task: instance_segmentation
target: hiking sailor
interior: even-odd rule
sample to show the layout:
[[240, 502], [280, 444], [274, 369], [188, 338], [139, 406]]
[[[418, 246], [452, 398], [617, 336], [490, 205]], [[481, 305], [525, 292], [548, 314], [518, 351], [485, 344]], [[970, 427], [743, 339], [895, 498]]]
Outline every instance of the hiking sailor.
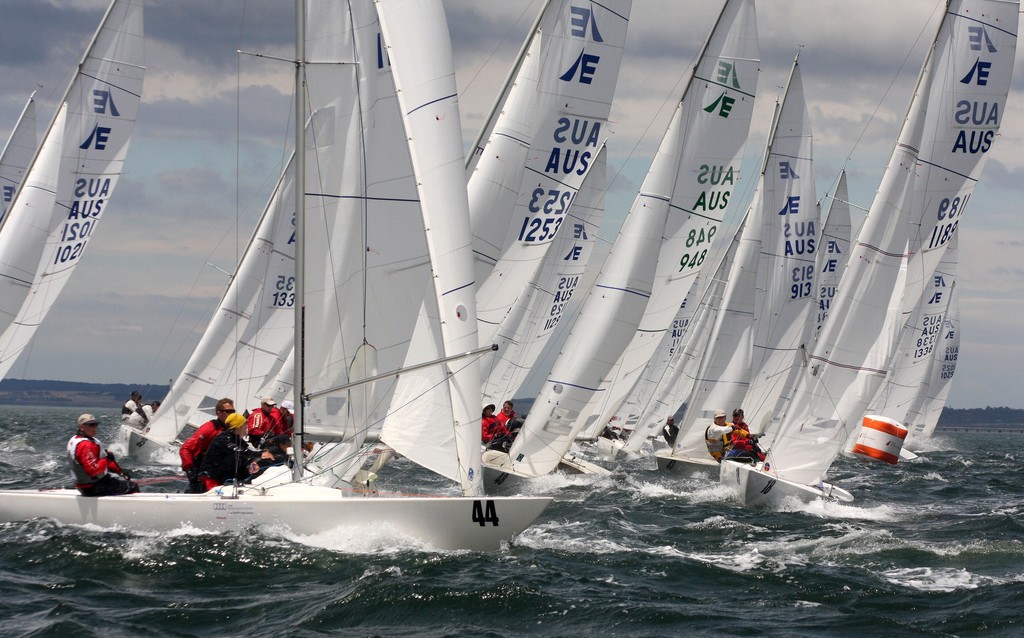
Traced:
[[101, 441], [95, 437], [99, 421], [90, 414], [81, 414], [77, 420], [77, 433], [68, 441], [67, 448], [68, 458], [77, 489], [84, 496], [99, 496], [118, 495], [139, 492], [138, 486], [117, 463], [113, 453], [106, 451]]
[[726, 412], [721, 409], [716, 409], [714, 413], [714, 418], [713, 423], [706, 428], [705, 435], [705, 440], [708, 451], [715, 460], [720, 462], [730, 443], [730, 436], [733, 430], [732, 424], [725, 422]]

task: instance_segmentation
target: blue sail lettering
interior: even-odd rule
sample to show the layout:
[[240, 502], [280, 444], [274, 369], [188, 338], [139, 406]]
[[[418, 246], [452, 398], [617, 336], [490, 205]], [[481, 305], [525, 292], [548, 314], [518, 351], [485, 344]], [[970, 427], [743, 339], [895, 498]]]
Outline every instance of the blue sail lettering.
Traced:
[[957, 103], [954, 115], [954, 119], [957, 124], [962, 125], [972, 124], [976, 126], [986, 125], [999, 127], [999, 114], [1000, 104], [997, 102], [976, 102], [968, 100], [962, 100]]
[[988, 151], [991, 145], [995, 132], [994, 130], [982, 131], [975, 130], [967, 131], [960, 130], [951, 152], [956, 153], [958, 152], [971, 154], [984, 153]]

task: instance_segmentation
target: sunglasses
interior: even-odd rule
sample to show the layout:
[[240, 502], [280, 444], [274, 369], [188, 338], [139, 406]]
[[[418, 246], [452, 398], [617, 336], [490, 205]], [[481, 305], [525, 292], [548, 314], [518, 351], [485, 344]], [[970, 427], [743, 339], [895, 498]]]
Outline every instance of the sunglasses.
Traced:
[[235, 413], [235, 409], [227, 410], [219, 409], [214, 412], [219, 413], [231, 414]]

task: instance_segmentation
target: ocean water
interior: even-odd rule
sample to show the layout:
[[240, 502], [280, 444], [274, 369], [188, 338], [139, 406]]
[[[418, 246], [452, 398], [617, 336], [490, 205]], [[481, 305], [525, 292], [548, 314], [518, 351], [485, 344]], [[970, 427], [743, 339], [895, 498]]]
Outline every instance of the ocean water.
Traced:
[[[0, 525], [0, 636], [249, 636], [887, 636], [1024, 636], [1024, 488], [1021, 477], [1024, 435], [959, 434], [930, 440], [917, 461], [894, 466], [868, 465], [842, 458], [833, 468], [832, 479], [856, 495], [854, 504], [796, 504], [784, 511], [750, 511], [733, 504], [714, 481], [666, 479], [648, 461], [618, 467], [610, 478], [552, 475], [533, 488], [557, 499], [536, 524], [507, 547], [493, 553], [439, 552], [415, 544], [397, 532], [371, 529], [298, 538], [283, 529], [255, 529], [244, 533], [212, 534], [185, 527], [160, 536], [126, 529], [63, 527], [44, 520]], [[63, 449], [74, 429], [75, 409], [0, 407], [0, 488], [20, 488], [69, 484]], [[151, 490], [176, 491], [184, 486], [172, 466], [124, 462]], [[392, 480], [441, 486], [421, 470], [399, 462]], [[119, 416], [112, 409], [100, 429], [100, 438], [112, 440]]]

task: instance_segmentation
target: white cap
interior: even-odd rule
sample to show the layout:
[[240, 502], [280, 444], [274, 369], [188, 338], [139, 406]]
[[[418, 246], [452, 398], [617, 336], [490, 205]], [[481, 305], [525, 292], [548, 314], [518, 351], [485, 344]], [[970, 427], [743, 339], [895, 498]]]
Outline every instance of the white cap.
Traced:
[[290, 411], [294, 409], [294, 403], [290, 400], [285, 400], [281, 403], [281, 407]]
[[721, 409], [716, 409], [714, 414], [714, 418], [725, 417], [727, 416], [725, 411]]

